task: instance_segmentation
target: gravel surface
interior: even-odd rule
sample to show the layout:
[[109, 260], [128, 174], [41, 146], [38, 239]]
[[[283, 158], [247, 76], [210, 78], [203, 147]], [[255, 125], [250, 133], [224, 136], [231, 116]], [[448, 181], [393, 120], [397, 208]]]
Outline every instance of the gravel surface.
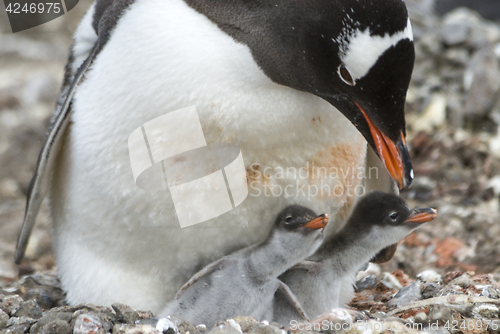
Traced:
[[336, 309], [308, 323], [278, 324], [258, 321], [250, 317], [242, 316], [224, 321], [209, 329], [202, 324], [192, 324], [173, 317], [157, 319], [151, 311], [139, 311], [122, 304], [113, 304], [111, 308], [99, 307], [92, 305], [67, 306], [55, 272], [41, 272], [26, 276], [0, 288], [0, 333], [69, 333], [119, 333], [128, 334], [137, 333], [204, 334], [236, 334], [240, 333], [271, 334], [285, 334], [293, 331], [306, 332], [363, 333], [371, 329], [373, 333], [416, 333], [420, 332], [453, 333], [500, 333], [499, 307], [500, 303], [500, 275], [451, 272], [443, 277], [434, 271], [428, 270], [418, 274], [416, 279], [412, 279], [400, 270], [390, 273], [381, 271], [380, 267], [373, 265], [358, 275], [357, 292], [351, 304], [352, 310]]
[[[441, 325], [436, 332], [471, 333], [494, 332], [498, 319], [500, 268], [500, 133], [500, 102], [498, 98], [500, 86], [500, 25], [484, 19], [474, 11], [458, 8], [441, 16], [434, 14], [430, 0], [408, 0], [416, 43], [416, 65], [407, 100], [408, 141], [416, 176], [413, 188], [402, 193], [412, 207], [434, 207], [440, 212], [437, 220], [413, 233], [401, 243], [393, 259], [384, 265], [372, 265], [358, 277], [358, 293], [350, 306], [365, 313], [352, 315], [353, 319], [371, 319], [361, 324], [407, 324], [400, 332], [415, 332], [408, 324]], [[59, 90], [72, 33], [90, 2], [82, 1], [68, 14], [44, 25], [16, 34], [11, 34], [4, 12], [0, 17], [0, 333], [108, 333], [155, 333], [157, 325], [150, 312], [132, 310], [123, 305], [116, 305], [111, 309], [90, 306], [66, 306], [55, 273], [46, 208], [40, 214], [26, 254], [26, 259], [20, 267], [13, 264], [13, 251], [24, 213], [26, 191]], [[251, 332], [282, 333], [279, 326], [260, 323], [244, 316], [217, 326], [211, 332]], [[178, 329], [168, 329], [168, 321], [163, 320], [158, 326], [162, 331], [200, 333], [211, 330], [171, 319], [170, 324]], [[366, 328], [349, 328], [345, 332], [363, 332]], [[340, 323], [344, 314], [330, 315]], [[334, 333], [336, 328], [326, 328]]]

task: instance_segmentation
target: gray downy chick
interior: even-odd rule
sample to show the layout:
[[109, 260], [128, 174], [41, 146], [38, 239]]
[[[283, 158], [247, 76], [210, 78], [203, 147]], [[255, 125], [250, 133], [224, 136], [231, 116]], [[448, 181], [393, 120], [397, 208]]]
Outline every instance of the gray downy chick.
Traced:
[[[403, 199], [395, 195], [376, 191], [371, 193], [360, 199], [343, 229], [336, 235], [321, 246], [313, 256], [293, 267], [279, 278], [288, 285], [295, 295], [306, 313], [313, 318], [334, 308], [343, 307], [351, 300], [354, 294], [353, 284], [357, 272], [361, 266], [372, 258], [381, 249], [397, 242], [425, 223], [434, 219], [437, 215], [437, 211], [430, 208], [415, 209], [410, 210]], [[277, 293], [275, 301], [275, 312], [273, 320], [285, 325], [292, 320], [301, 320], [301, 316], [296, 311], [281, 294]]]
[[225, 257], [208, 265], [192, 277], [179, 291], [175, 300], [171, 302], [160, 312], [160, 316], [174, 315], [196, 324], [204, 323], [209, 329], [218, 322], [239, 315], [248, 315], [260, 320], [271, 320], [273, 315], [273, 301], [276, 290], [280, 290], [283, 297], [298, 314], [307, 318], [290, 289], [278, 279], [278, 276], [294, 265], [312, 255], [320, 246], [323, 240], [323, 231], [329, 219], [327, 214], [317, 215], [312, 211], [304, 207], [294, 205], [286, 208], [278, 215], [273, 228], [265, 241], [259, 244], [250, 246]]

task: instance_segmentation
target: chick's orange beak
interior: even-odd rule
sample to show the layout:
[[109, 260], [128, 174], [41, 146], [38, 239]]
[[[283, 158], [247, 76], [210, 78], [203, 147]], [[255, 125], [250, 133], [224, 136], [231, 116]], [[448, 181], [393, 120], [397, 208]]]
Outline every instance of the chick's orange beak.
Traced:
[[308, 222], [304, 225], [301, 227], [312, 229], [314, 230], [322, 228], [323, 229], [325, 228], [329, 221], [329, 215], [327, 214], [322, 214], [312, 220]]
[[405, 222], [410, 222], [414, 223], [421, 224], [434, 220], [437, 216], [437, 212], [435, 209], [431, 208], [422, 208], [418, 209], [414, 209], [411, 215]]
[[354, 101], [354, 102], [361, 112], [367, 122], [378, 154], [387, 169], [393, 180], [397, 182], [400, 189], [407, 188], [411, 185], [414, 176], [404, 136], [402, 131], [398, 143], [395, 143], [377, 128], [358, 103]]

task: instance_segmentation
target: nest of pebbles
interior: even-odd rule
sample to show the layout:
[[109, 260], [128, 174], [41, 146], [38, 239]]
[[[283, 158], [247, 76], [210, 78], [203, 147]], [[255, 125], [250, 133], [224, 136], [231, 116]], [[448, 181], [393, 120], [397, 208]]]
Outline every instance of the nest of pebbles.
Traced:
[[224, 321], [211, 328], [207, 328], [202, 324], [193, 324], [172, 317], [159, 319], [150, 311], [139, 311], [122, 304], [113, 304], [111, 308], [89, 305], [65, 306], [64, 297], [55, 272], [44, 272], [26, 276], [0, 289], [0, 333], [88, 334], [95, 333], [131, 334], [150, 333], [190, 334], [233, 334], [252, 333], [259, 334], [295, 332], [304, 332], [361, 333], [368, 329], [375, 333], [416, 333], [420, 332], [455, 333], [500, 333], [499, 307], [500, 303], [500, 275], [450, 272], [443, 278], [436, 272], [429, 270], [420, 273], [414, 281], [400, 270], [393, 273], [381, 272], [377, 265], [370, 265], [366, 270], [360, 273], [350, 311], [337, 309], [309, 323], [278, 324], [258, 321], [248, 316], [242, 316]]

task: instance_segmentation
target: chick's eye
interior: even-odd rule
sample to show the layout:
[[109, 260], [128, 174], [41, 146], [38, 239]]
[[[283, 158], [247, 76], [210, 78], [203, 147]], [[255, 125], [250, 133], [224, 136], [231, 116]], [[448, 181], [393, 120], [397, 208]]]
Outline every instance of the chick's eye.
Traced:
[[351, 86], [354, 86], [354, 81], [351, 75], [348, 70], [344, 65], [340, 65], [338, 69], [338, 73], [341, 79], [347, 84]]
[[293, 219], [292, 216], [287, 216], [285, 219], [285, 220], [287, 223], [291, 223]]
[[393, 221], [397, 219], [398, 218], [398, 214], [395, 212], [394, 212], [390, 214], [390, 217]]

